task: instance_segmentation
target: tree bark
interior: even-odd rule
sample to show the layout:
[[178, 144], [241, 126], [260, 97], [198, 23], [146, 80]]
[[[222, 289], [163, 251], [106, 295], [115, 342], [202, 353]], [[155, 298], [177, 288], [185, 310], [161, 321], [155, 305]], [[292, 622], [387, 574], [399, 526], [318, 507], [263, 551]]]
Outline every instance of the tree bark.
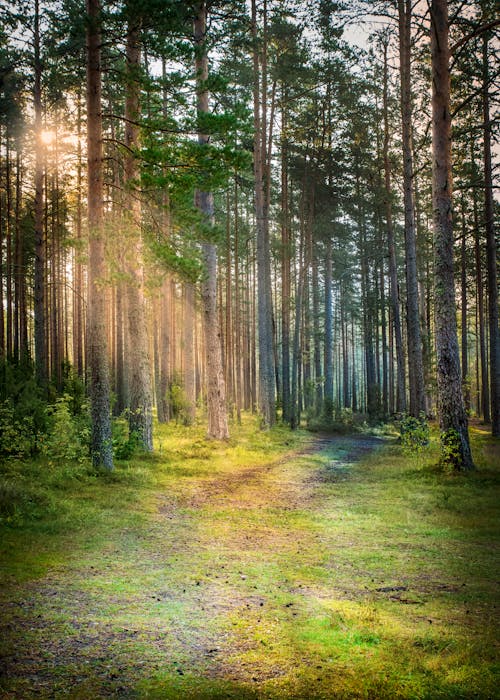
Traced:
[[463, 398], [456, 321], [452, 208], [451, 157], [451, 135], [448, 8], [446, 0], [433, 0], [431, 6], [432, 113], [433, 204], [434, 224], [435, 271], [435, 306], [438, 406], [441, 432], [442, 464], [455, 470], [470, 470], [474, 468], [469, 442], [468, 423]]
[[[489, 391], [487, 354], [486, 349], [485, 326], [484, 295], [483, 272], [481, 249], [481, 242], [479, 226], [479, 208], [476, 193], [476, 189], [473, 192], [473, 215], [475, 238], [475, 251], [476, 285], [479, 331], [479, 352], [481, 368], [481, 413], [485, 423], [490, 422], [490, 406]], [[474, 145], [471, 140], [471, 157], [473, 172], [476, 172], [474, 154]]]
[[[202, 247], [204, 270], [201, 286], [207, 386], [208, 437], [221, 440], [229, 438], [224, 377], [222, 361], [221, 342], [221, 332], [217, 308], [217, 253], [215, 243], [203, 242]], [[194, 23], [195, 61], [197, 89], [197, 111], [198, 117], [209, 112], [209, 95], [206, 83], [208, 79], [208, 58], [206, 46], [206, 34], [207, 6], [204, 0], [197, 4], [197, 10]], [[206, 222], [210, 225], [214, 224], [213, 197], [211, 192], [197, 190], [195, 196], [196, 204]], [[198, 143], [203, 146], [208, 144], [209, 138], [205, 133], [198, 132]]]
[[426, 410], [425, 389], [419, 309], [414, 196], [413, 189], [413, 159], [411, 145], [412, 106], [411, 85], [411, 0], [398, 0], [400, 65], [403, 160], [403, 181], [405, 224], [405, 244], [407, 295], [407, 319], [410, 401], [410, 414], [417, 417]]
[[[282, 110], [281, 141], [281, 205], [282, 209], [281, 216], [281, 280], [282, 286], [281, 305], [282, 367], [282, 416], [283, 422], [289, 422], [290, 418], [290, 305], [291, 293], [290, 270], [290, 223], [288, 201], [288, 173], [287, 150], [287, 138], [286, 134], [287, 124], [287, 111], [285, 103]], [[284, 89], [283, 98], [286, 103], [286, 93]]]
[[399, 304], [396, 252], [392, 208], [392, 193], [391, 170], [389, 155], [389, 128], [388, 105], [388, 75], [387, 44], [384, 44], [384, 68], [383, 91], [384, 135], [383, 152], [385, 193], [384, 191], [387, 236], [390, 296], [395, 345], [396, 349], [396, 412], [401, 413], [406, 412], [406, 386], [403, 345]]
[[35, 0], [34, 35], [34, 104], [35, 118], [34, 122], [36, 147], [35, 152], [35, 197], [34, 208], [35, 248], [34, 291], [34, 329], [35, 351], [35, 371], [38, 384], [43, 387], [47, 384], [47, 359], [46, 332], [45, 303], [45, 252], [44, 229], [44, 207], [43, 194], [44, 174], [43, 147], [41, 139], [42, 123], [41, 79], [42, 71], [40, 53], [39, 0]]
[[324, 413], [327, 420], [333, 420], [333, 315], [332, 292], [332, 247], [331, 240], [328, 239], [326, 245], [325, 274], [325, 324], [324, 347], [325, 384], [324, 395]]
[[490, 388], [491, 410], [492, 436], [500, 437], [500, 339], [498, 293], [498, 245], [495, 232], [494, 218], [491, 145], [491, 127], [489, 103], [489, 87], [488, 37], [486, 33], [483, 38], [483, 88], [482, 92], [483, 112], [484, 171], [485, 189], [485, 204], [484, 209], [485, 215], [488, 286], [489, 329], [490, 341]]
[[109, 470], [113, 469], [110, 412], [108, 357], [106, 334], [105, 296], [102, 289], [102, 282], [106, 271], [104, 253], [103, 210], [103, 172], [101, 86], [101, 61], [100, 4], [99, 0], [87, 0], [88, 23], [87, 28], [87, 143], [88, 165], [88, 215], [89, 237], [88, 290], [88, 329], [87, 333], [88, 353], [88, 361], [90, 374], [89, 389], [91, 401], [92, 434], [91, 443], [92, 458], [94, 465]]
[[126, 56], [125, 139], [127, 149], [125, 160], [126, 214], [124, 218], [128, 248], [126, 253], [127, 291], [127, 314], [129, 338], [129, 386], [130, 396], [129, 419], [129, 431], [136, 435], [142, 448], [148, 451], [153, 451], [152, 418], [152, 395], [149, 350], [144, 293], [144, 277], [141, 226], [141, 202], [134, 190], [140, 174], [135, 151], [139, 146], [139, 129], [137, 125], [140, 110], [139, 95], [139, 76], [140, 56], [139, 33], [140, 20], [129, 10], [131, 15], [127, 29]]
[[[271, 427], [276, 421], [275, 396], [274, 356], [273, 346], [272, 309], [269, 232], [266, 220], [264, 182], [266, 143], [266, 136], [260, 114], [260, 78], [256, 0], [252, 0], [253, 73], [254, 135], [255, 214], [257, 234], [258, 312], [259, 393], [259, 406], [264, 427]], [[262, 99], [265, 104], [266, 96], [263, 91]]]

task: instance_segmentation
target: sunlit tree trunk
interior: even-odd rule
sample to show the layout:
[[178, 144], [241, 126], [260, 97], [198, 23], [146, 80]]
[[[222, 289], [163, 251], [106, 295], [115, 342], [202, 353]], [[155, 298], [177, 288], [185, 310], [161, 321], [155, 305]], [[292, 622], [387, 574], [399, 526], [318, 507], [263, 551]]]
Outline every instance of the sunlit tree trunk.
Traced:
[[[218, 439], [227, 439], [229, 435], [221, 346], [221, 332], [217, 309], [217, 252], [215, 244], [204, 241], [202, 248], [204, 266], [203, 277], [201, 284], [207, 388], [208, 432], [208, 437]], [[207, 87], [208, 73], [208, 60], [205, 35], [206, 31], [207, 3], [203, 0], [197, 4], [194, 28], [197, 92], [197, 112], [200, 117], [209, 111], [209, 96]], [[209, 225], [214, 224], [213, 197], [211, 192], [196, 190], [196, 205]], [[198, 143], [202, 146], [208, 144], [209, 138], [206, 134], [199, 132]]]
[[102, 284], [106, 270], [104, 254], [103, 211], [103, 165], [102, 140], [100, 4], [99, 0], [87, 0], [87, 143], [88, 165], [88, 215], [89, 237], [88, 286], [88, 328], [87, 335], [89, 374], [89, 389], [91, 401], [92, 434], [91, 443], [92, 458], [95, 466], [101, 466], [109, 470], [113, 469], [110, 411], [108, 353], [106, 334], [105, 296], [102, 289]]
[[234, 279], [235, 291], [234, 295], [235, 299], [235, 325], [234, 329], [235, 339], [235, 389], [237, 418], [239, 425], [241, 422], [242, 394], [242, 351], [243, 353], [241, 333], [242, 331], [240, 282], [239, 239], [239, 224], [238, 191], [237, 180], [235, 176], [234, 187]]
[[77, 244], [74, 254], [74, 261], [73, 268], [74, 272], [73, 339], [73, 364], [79, 376], [83, 377], [84, 365], [83, 341], [84, 336], [83, 299], [83, 273], [81, 261], [82, 248], [82, 157], [81, 136], [82, 130], [81, 107], [81, 94], [79, 93], [77, 99], [77, 133], [78, 137], [77, 146], [77, 177], [76, 181], [77, 193], [75, 231]]
[[128, 354], [129, 368], [129, 386], [130, 398], [129, 425], [130, 431], [136, 435], [142, 447], [149, 452], [153, 450], [152, 421], [152, 395], [149, 352], [144, 292], [144, 277], [141, 226], [141, 202], [136, 192], [137, 182], [140, 176], [136, 152], [139, 146], [139, 128], [137, 124], [140, 110], [139, 98], [140, 90], [139, 75], [140, 57], [139, 34], [139, 19], [131, 12], [127, 33], [126, 52], [126, 63], [127, 67], [125, 109], [125, 142], [127, 149], [125, 157], [126, 213], [124, 218], [128, 247], [126, 255], [127, 289], [127, 307], [129, 342]]
[[446, 0], [433, 0], [431, 7], [432, 102], [433, 209], [434, 215], [435, 279], [435, 303], [438, 405], [441, 433], [442, 463], [456, 470], [469, 470], [474, 468], [469, 444], [468, 423], [463, 398], [456, 321], [456, 311], [454, 277], [454, 246], [452, 212], [450, 89], [448, 26], [448, 6]]

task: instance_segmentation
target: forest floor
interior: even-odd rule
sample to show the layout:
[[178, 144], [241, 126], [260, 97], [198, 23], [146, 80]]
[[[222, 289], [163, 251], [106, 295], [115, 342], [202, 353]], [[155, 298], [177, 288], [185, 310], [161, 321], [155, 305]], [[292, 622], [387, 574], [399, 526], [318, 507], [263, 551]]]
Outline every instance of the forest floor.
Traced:
[[439, 474], [432, 466], [436, 454], [405, 458], [393, 439], [363, 434], [344, 436], [313, 436], [279, 430], [261, 434], [248, 422], [228, 444], [207, 443], [195, 429], [163, 427], [157, 437], [158, 454], [121, 464], [114, 476], [60, 485], [51, 515], [5, 528], [0, 547], [3, 564], [0, 630], [0, 696], [5, 700], [38, 698], [293, 699], [499, 698], [495, 664], [495, 627], [498, 597], [498, 497], [500, 449], [481, 428], [474, 429], [474, 448], [480, 471], [468, 477]]

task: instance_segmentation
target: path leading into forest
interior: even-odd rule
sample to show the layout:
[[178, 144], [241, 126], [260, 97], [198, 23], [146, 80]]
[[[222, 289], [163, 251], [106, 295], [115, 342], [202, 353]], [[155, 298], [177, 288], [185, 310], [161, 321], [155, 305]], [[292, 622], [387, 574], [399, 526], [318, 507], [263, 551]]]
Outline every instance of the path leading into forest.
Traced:
[[116, 530], [100, 547], [69, 553], [68, 562], [39, 580], [22, 585], [4, 604], [0, 634], [8, 641], [3, 666], [4, 698], [214, 698], [327, 698], [340, 673], [353, 674], [349, 667], [353, 653], [363, 665], [376, 648], [378, 619], [373, 603], [377, 598], [412, 605], [423, 604], [424, 587], [416, 594], [397, 582], [402, 576], [389, 534], [381, 557], [367, 537], [369, 519], [362, 501], [372, 488], [356, 463], [383, 442], [375, 437], [356, 435], [345, 437], [320, 436], [300, 454], [261, 466], [213, 476], [208, 472], [191, 480], [189, 489], [156, 493], [146, 517], [139, 518], [136, 526]]

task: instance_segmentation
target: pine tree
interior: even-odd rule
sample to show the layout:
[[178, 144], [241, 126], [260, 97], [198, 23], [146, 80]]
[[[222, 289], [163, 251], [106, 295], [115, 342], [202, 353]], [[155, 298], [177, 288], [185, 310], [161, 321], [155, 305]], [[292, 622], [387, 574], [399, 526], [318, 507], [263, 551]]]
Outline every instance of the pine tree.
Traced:
[[91, 452], [94, 465], [109, 470], [113, 470], [110, 411], [109, 380], [105, 298], [101, 288], [106, 270], [104, 252], [103, 211], [103, 168], [102, 135], [101, 74], [101, 9], [99, 0], [87, 0], [87, 147], [88, 169], [88, 213], [89, 235], [87, 352], [88, 356], [92, 427]]
[[451, 175], [451, 136], [448, 9], [446, 0], [433, 0], [431, 7], [432, 106], [433, 205], [434, 217], [435, 273], [435, 300], [438, 404], [441, 434], [442, 464], [457, 470], [469, 470], [474, 468], [469, 442], [468, 423], [464, 405], [456, 324], [456, 307], [455, 303], [452, 206]]

